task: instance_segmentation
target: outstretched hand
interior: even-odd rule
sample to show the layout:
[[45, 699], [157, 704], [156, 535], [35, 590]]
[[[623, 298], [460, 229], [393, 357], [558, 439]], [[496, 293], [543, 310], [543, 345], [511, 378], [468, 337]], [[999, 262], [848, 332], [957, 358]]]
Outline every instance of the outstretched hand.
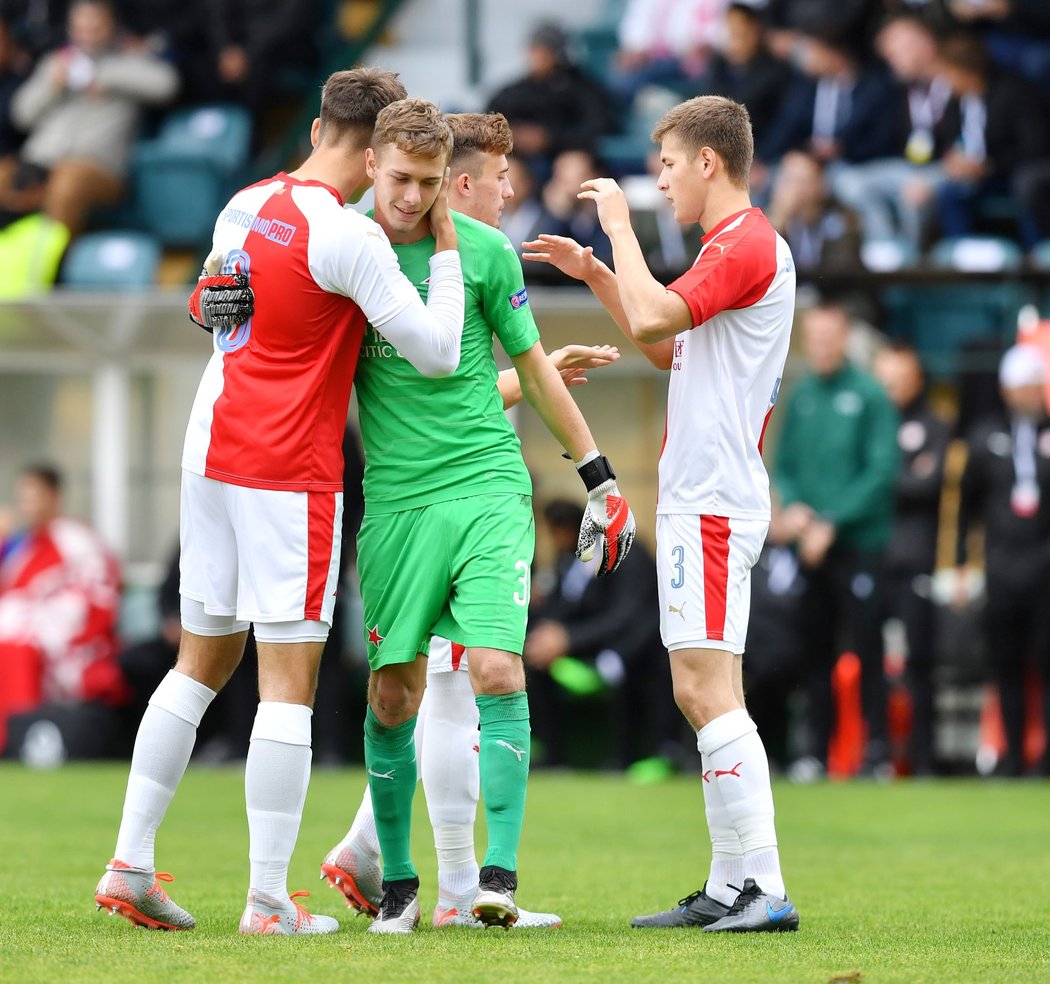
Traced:
[[571, 387], [584, 384], [588, 381], [585, 373], [588, 369], [599, 368], [619, 359], [620, 355], [618, 348], [611, 345], [590, 346], [571, 344], [550, 352], [549, 359], [559, 372], [566, 386]]
[[551, 265], [568, 276], [585, 282], [604, 265], [600, 260], [593, 256], [593, 248], [582, 246], [572, 238], [545, 234], [540, 234], [536, 240], [526, 242], [522, 244], [525, 251], [521, 259]]

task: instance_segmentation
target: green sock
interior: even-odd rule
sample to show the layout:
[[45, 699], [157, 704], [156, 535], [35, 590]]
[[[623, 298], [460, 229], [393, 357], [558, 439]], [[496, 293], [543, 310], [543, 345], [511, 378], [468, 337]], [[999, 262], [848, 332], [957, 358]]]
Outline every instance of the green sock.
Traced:
[[414, 736], [416, 716], [400, 725], [391, 728], [383, 725], [369, 706], [367, 710], [364, 731], [365, 760], [374, 810], [376, 829], [383, 857], [384, 882], [415, 878], [417, 874], [410, 857], [410, 840], [412, 805], [417, 781]]
[[530, 755], [530, 730], [528, 700], [525, 691], [502, 695], [483, 695], [476, 698], [480, 716], [480, 782], [488, 833], [488, 846], [482, 866], [494, 865], [513, 871], [517, 871], [517, 855], [524, 815]]

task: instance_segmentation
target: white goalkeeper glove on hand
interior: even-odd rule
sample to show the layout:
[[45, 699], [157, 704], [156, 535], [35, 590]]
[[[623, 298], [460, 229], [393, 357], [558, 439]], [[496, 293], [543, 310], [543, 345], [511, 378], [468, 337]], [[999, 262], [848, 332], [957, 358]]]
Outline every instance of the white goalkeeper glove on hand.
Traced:
[[635, 520], [626, 500], [622, 497], [615, 483], [615, 476], [607, 459], [601, 455], [576, 466], [588, 492], [588, 500], [580, 530], [576, 555], [580, 560], [587, 561], [593, 557], [598, 539], [603, 538], [603, 557], [596, 576], [602, 576], [614, 572], [631, 548], [636, 532]]
[[222, 267], [225, 258], [223, 253], [213, 252], [206, 260], [195, 290], [189, 300], [189, 316], [198, 326], [207, 331], [231, 329], [248, 321], [254, 312], [254, 295], [247, 274], [222, 275], [218, 272]]

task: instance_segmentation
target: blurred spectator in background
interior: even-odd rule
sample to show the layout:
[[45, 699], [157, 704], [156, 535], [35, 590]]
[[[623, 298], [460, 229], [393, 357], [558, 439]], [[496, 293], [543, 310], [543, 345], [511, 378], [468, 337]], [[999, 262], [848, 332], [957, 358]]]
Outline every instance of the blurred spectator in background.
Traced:
[[144, 51], [124, 48], [112, 4], [105, 0], [74, 0], [69, 10], [69, 44], [44, 57], [12, 99], [13, 122], [29, 133], [16, 165], [0, 173], [0, 207], [20, 212], [40, 210], [68, 228], [74, 236], [80, 232], [92, 207], [115, 203], [122, 195], [141, 107], [171, 101], [179, 84], [173, 66]]
[[628, 0], [618, 30], [619, 46], [609, 78], [610, 87], [621, 106], [630, 106], [641, 87], [652, 84], [664, 86], [686, 95], [695, 95], [695, 83], [706, 68], [708, 58], [722, 37], [723, 19], [729, 0]]
[[795, 264], [800, 274], [833, 271], [839, 272], [860, 269], [860, 231], [858, 218], [853, 212], [834, 201], [826, 184], [823, 166], [814, 157], [799, 151], [790, 151], [781, 159], [766, 212], [770, 222], [789, 244]]
[[791, 67], [787, 62], [774, 56], [765, 45], [761, 10], [752, 3], [731, 2], [724, 18], [724, 38], [718, 50], [711, 55], [706, 72], [697, 82], [696, 92], [723, 96], [746, 105], [751, 118], [756, 151], [762, 157], [763, 141], [775, 117], [792, 75]]
[[[942, 159], [946, 179], [936, 191], [940, 231], [945, 237], [965, 236], [974, 230], [976, 205], [983, 195], [1025, 192], [1024, 175], [1050, 154], [1050, 130], [1045, 103], [1029, 83], [991, 65], [986, 50], [976, 36], [958, 33], [944, 40], [940, 49], [940, 69], [950, 85], [954, 97], [946, 109], [943, 123], [953, 145]], [[1029, 246], [1038, 238], [1031, 215], [1032, 202], [1022, 202], [1021, 235]], [[1021, 188], [1016, 187], [1020, 176]]]
[[[574, 554], [583, 509], [571, 500], [551, 500], [542, 512], [556, 550], [552, 582], [534, 601], [523, 655], [529, 676], [532, 733], [545, 747], [544, 765], [561, 766], [571, 764], [565, 724], [573, 718], [565, 709], [575, 690], [587, 687], [612, 690], [612, 749], [605, 749], [608, 763], [623, 768], [642, 758], [670, 754], [679, 726], [674, 710], [669, 665], [660, 643], [655, 561], [638, 541], [612, 578], [595, 578], [596, 561], [580, 562]], [[580, 662], [593, 669], [572, 676], [565, 671], [580, 668]]]
[[555, 24], [547, 22], [539, 25], [530, 36], [527, 49], [528, 70], [525, 77], [506, 86], [490, 98], [488, 111], [502, 113], [510, 123], [513, 133], [515, 155], [525, 160], [542, 181], [549, 174], [551, 163], [558, 154], [568, 149], [593, 149], [599, 137], [611, 128], [607, 93], [571, 61], [568, 49], [568, 37], [564, 30]]
[[912, 704], [911, 771], [915, 776], [929, 776], [935, 773], [933, 675], [935, 647], [935, 612], [932, 599], [932, 576], [935, 566], [944, 465], [952, 428], [933, 411], [926, 400], [924, 375], [917, 351], [905, 343], [894, 341], [878, 352], [872, 369], [900, 413], [900, 423], [896, 436], [901, 459], [896, 482], [893, 530], [885, 561], [885, 617], [898, 619], [903, 624], [907, 646], [905, 673]]
[[898, 469], [897, 413], [878, 381], [846, 360], [851, 318], [843, 305], [825, 301], [802, 314], [802, 342], [809, 370], [795, 385], [787, 401], [774, 467], [774, 483], [783, 507], [781, 521], [784, 538], [794, 541], [807, 584], [801, 607], [804, 658], [806, 662], [810, 755], [826, 770], [828, 746], [834, 720], [830, 673], [846, 642], [851, 644], [862, 665], [862, 702], [867, 731], [864, 770], [874, 776], [888, 775], [889, 763], [883, 659], [881, 586], [884, 552], [890, 540], [893, 516], [893, 491]]
[[950, 145], [941, 122], [952, 93], [948, 81], [938, 73], [938, 41], [927, 21], [916, 12], [903, 12], [888, 19], [876, 36], [875, 47], [898, 81], [907, 88], [907, 134], [902, 155], [886, 156], [868, 162], [842, 166], [834, 173], [833, 188], [836, 196], [860, 215], [865, 239], [889, 239], [901, 235], [918, 249], [922, 245], [924, 223], [935, 189], [943, 179], [940, 160]]
[[[45, 714], [50, 707], [62, 718], [66, 753], [84, 758], [113, 751], [108, 744], [117, 731], [117, 715], [110, 708], [126, 701], [129, 695], [116, 661], [116, 628], [120, 597], [120, 571], [116, 560], [89, 526], [61, 515], [61, 474], [49, 464], [24, 468], [17, 485], [16, 527], [0, 535], [0, 746], [3, 742], [5, 723], [14, 726], [10, 715]], [[87, 716], [94, 722], [99, 713], [108, 727], [93, 724], [84, 735], [81, 725]]]
[[28, 58], [17, 46], [7, 21], [0, 17], [0, 161], [13, 155], [22, 144], [25, 135], [13, 125], [11, 118], [11, 105], [14, 94], [25, 80], [29, 62]]
[[595, 256], [608, 265], [612, 263], [612, 246], [600, 224], [595, 203], [589, 200], [581, 200], [578, 196], [582, 182], [599, 176], [604, 172], [591, 153], [581, 150], [569, 150], [561, 153], [554, 159], [551, 176], [541, 191], [542, 214], [539, 220], [543, 233], [568, 237], [592, 247]]
[[540, 224], [543, 217], [543, 207], [539, 197], [539, 188], [536, 180], [528, 165], [520, 158], [511, 155], [507, 157], [509, 167], [507, 176], [514, 193], [513, 197], [505, 201], [500, 221], [500, 229], [509, 239], [519, 256], [522, 252], [522, 243], [536, 238], [539, 233], [545, 231]]
[[906, 136], [906, 99], [902, 88], [892, 81], [883, 69], [864, 67], [854, 52], [848, 36], [828, 31], [820, 35], [813, 34], [801, 36], [796, 43], [794, 56], [801, 70], [787, 91], [777, 117], [764, 142], [765, 163], [772, 163], [790, 149], [805, 150], [822, 163], [842, 162], [854, 164], [902, 153]]
[[[1024, 770], [1025, 676], [1031, 666], [1040, 677], [1044, 726], [1050, 735], [1050, 429], [1045, 400], [1046, 367], [1040, 349], [1017, 345], [1006, 352], [999, 366], [999, 380], [1005, 409], [976, 425], [967, 437], [968, 458], [962, 481], [957, 553], [960, 586], [966, 582], [969, 534], [974, 526], [983, 527], [986, 598], [984, 617], [987, 653], [991, 664], [991, 677], [998, 685], [1002, 720], [1006, 737], [1006, 752], [996, 771], [1005, 776], [1020, 776]], [[1048, 759], [1045, 755], [1039, 770], [1046, 775]]]
[[854, 55], [859, 57], [865, 55], [876, 22], [881, 13], [879, 0], [767, 0], [757, 0], [768, 7], [768, 15], [771, 26], [770, 43], [776, 54], [785, 58], [797, 56], [797, 46], [804, 35], [827, 30], [848, 42]]
[[202, 92], [201, 97], [214, 101], [234, 101], [247, 107], [253, 117], [255, 137], [260, 137], [263, 123], [275, 100], [287, 86], [287, 74], [297, 69], [314, 72], [316, 57], [313, 38], [318, 13], [314, 0], [210, 0], [202, 17], [206, 32], [206, 48], [212, 60], [211, 76], [215, 88]]
[[980, 29], [984, 43], [996, 63], [1033, 81], [1050, 95], [1050, 5], [1044, 0], [947, 0], [949, 11], [960, 23]]

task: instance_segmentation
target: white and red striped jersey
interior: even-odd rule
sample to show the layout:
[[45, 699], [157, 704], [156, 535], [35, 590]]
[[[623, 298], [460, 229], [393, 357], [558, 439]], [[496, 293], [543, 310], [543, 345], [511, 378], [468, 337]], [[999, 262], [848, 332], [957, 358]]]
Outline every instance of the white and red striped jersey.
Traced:
[[659, 464], [658, 514], [685, 513], [768, 520], [770, 516], [769, 481], [761, 455], [762, 437], [778, 393], [790, 339], [795, 297], [795, 271], [789, 248], [758, 208], [749, 208], [727, 218], [705, 235], [699, 255], [691, 269], [668, 287], [687, 302], [696, 327], [678, 334], [674, 340], [665, 437]]
[[373, 221], [345, 206], [336, 190], [317, 181], [302, 181], [283, 173], [237, 192], [216, 220], [212, 248], [225, 254], [224, 273], [248, 273], [256, 296], [255, 313], [246, 324], [214, 334], [213, 353], [199, 386], [187, 430], [182, 465], [188, 471], [227, 483], [265, 489], [297, 491], [343, 491], [342, 439], [352, 384], [367, 320], [379, 329], [411, 304], [421, 305], [414, 287], [400, 274], [396, 258], [382, 229]]

